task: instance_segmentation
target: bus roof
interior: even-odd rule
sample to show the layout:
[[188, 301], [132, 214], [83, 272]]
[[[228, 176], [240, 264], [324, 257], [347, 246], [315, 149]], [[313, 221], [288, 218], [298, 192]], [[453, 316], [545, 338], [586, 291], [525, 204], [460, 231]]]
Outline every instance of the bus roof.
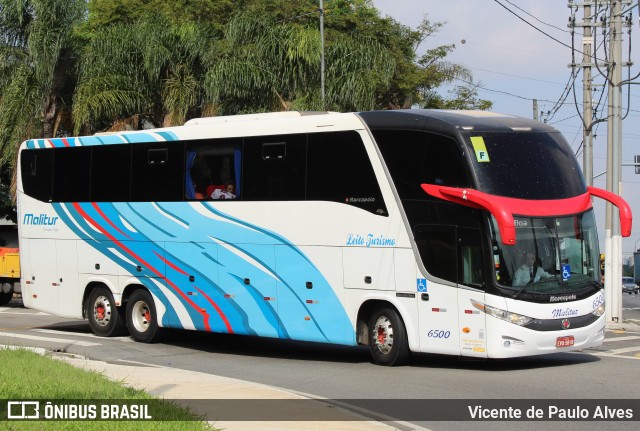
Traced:
[[312, 130], [356, 130], [364, 128], [363, 121], [370, 130], [422, 130], [451, 135], [464, 131], [489, 132], [537, 131], [542, 132], [558, 132], [554, 128], [536, 121], [514, 116], [483, 111], [408, 109], [349, 113], [305, 111], [291, 111], [197, 118], [187, 121], [185, 125], [151, 129], [103, 133], [81, 137], [38, 139], [29, 140], [22, 144], [26, 148], [36, 148], [96, 145], [122, 143], [141, 143], [161, 140], [192, 139], [298, 133], [308, 132]]
[[510, 115], [484, 111], [450, 110], [409, 109], [405, 110], [360, 112], [358, 115], [363, 119], [369, 128], [374, 130], [389, 129], [422, 129], [427, 128], [431, 131], [451, 134], [457, 131], [498, 132], [528, 131], [537, 132], [558, 132], [555, 128], [534, 120]]

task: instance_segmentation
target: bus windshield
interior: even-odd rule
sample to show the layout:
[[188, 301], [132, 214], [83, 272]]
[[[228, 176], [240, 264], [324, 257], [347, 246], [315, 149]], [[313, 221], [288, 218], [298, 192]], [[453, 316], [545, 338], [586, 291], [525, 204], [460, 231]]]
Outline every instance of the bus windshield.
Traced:
[[573, 154], [560, 133], [518, 132], [503, 133], [497, 132], [493, 133], [469, 132], [467, 138], [467, 144], [471, 154], [476, 154], [471, 159], [477, 179], [477, 190], [494, 195], [531, 200], [550, 199], [563, 199], [584, 194], [586, 190], [580, 168]]
[[583, 214], [563, 217], [537, 218], [515, 217], [517, 244], [512, 246], [502, 244], [496, 222], [492, 217], [493, 262], [495, 267], [495, 280], [501, 286], [511, 289], [514, 298], [523, 293], [546, 294], [565, 294], [595, 286], [599, 279], [599, 255], [596, 228], [593, 209]]

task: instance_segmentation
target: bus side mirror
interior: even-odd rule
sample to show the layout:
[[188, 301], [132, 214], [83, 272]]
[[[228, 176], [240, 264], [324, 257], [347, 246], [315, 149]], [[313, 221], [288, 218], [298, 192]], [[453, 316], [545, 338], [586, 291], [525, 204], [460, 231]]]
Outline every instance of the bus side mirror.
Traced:
[[631, 234], [632, 224], [632, 215], [631, 208], [625, 200], [619, 196], [606, 190], [595, 187], [589, 186], [587, 188], [590, 194], [608, 201], [619, 209], [620, 225], [621, 235], [628, 238]]

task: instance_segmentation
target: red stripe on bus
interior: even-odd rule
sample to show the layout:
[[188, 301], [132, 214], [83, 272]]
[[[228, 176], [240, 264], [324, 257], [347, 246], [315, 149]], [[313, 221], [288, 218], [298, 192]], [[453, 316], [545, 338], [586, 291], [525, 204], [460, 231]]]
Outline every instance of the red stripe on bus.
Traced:
[[198, 292], [203, 295], [210, 304], [215, 308], [226, 327], [228, 332], [230, 334], [234, 333], [233, 329], [230, 323], [225, 315], [216, 302], [212, 300], [209, 296], [200, 289], [199, 288], [194, 286]]
[[[125, 246], [105, 229], [94, 220], [82, 209], [78, 203], [74, 203], [72, 204], [78, 213], [88, 222], [110, 239], [129, 255], [149, 269], [163, 280], [170, 286], [195, 310], [202, 315], [205, 324], [208, 328], [208, 313], [204, 312], [183, 292], [170, 280], [159, 271], [131, 250]], [[228, 323], [227, 317], [222, 314], [223, 320]]]
[[125, 233], [118, 228], [103, 212], [96, 202], [93, 202], [92, 205], [94, 208], [106, 222], [121, 234], [128, 239], [130, 239], [130, 236]]
[[169, 266], [176, 271], [184, 275], [188, 275], [188, 273], [183, 270], [176, 265], [159, 254], [154, 250], [154, 255], [155, 253], [157, 257], [163, 261]]

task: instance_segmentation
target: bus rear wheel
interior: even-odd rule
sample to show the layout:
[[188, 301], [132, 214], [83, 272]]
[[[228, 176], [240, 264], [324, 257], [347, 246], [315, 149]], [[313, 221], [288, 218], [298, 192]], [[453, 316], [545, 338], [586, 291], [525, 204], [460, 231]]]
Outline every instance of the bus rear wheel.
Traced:
[[378, 365], [392, 366], [401, 365], [407, 362], [409, 355], [409, 350], [406, 330], [403, 322], [401, 318], [393, 308], [386, 307], [378, 310], [372, 315], [369, 321], [369, 346], [374, 360]]
[[87, 302], [87, 310], [86, 314], [92, 331], [98, 336], [109, 337], [123, 334], [125, 330], [124, 318], [115, 303], [113, 296], [108, 288], [104, 287], [98, 287], [93, 290], [90, 295]]
[[150, 343], [158, 341], [161, 332], [158, 323], [155, 305], [153, 298], [147, 290], [139, 289], [132, 293], [127, 303], [127, 311], [126, 313], [127, 325], [132, 338], [137, 341], [141, 342]]
[[8, 304], [12, 299], [13, 297], [13, 292], [4, 292], [0, 291], [0, 306]]

